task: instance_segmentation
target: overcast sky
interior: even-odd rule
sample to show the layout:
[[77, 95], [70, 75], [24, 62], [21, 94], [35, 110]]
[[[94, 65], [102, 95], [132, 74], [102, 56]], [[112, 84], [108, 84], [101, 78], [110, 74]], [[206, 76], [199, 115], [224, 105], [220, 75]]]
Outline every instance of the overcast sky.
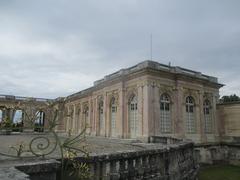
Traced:
[[108, 74], [150, 58], [150, 33], [153, 38], [153, 60], [162, 63], [189, 68], [210, 75], [218, 77], [220, 82], [227, 85], [219, 91], [222, 95], [235, 93], [240, 96], [240, 0], [234, 0], [104, 0], [0, 0], [0, 94], [7, 94], [53, 98], [64, 96], [91, 86], [95, 80], [99, 79]]

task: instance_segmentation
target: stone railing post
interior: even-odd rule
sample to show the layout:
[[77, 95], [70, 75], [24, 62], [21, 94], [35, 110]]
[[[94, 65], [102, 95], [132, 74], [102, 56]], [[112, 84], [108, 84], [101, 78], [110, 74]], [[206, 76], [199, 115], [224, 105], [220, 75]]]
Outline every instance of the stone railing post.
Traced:
[[157, 156], [155, 155], [150, 155], [149, 158], [149, 162], [151, 174], [156, 174], [157, 167], [156, 160]]
[[137, 176], [140, 180], [142, 178], [144, 171], [142, 165], [142, 161], [141, 157], [137, 157], [135, 160], [135, 167]]
[[142, 165], [144, 170], [143, 174], [144, 176], [148, 175], [150, 170], [149, 165], [149, 160], [148, 162], [149, 158], [148, 160], [149, 157], [147, 155], [143, 155], [142, 158]]
[[164, 172], [164, 170], [163, 166], [164, 168], [163, 163], [163, 158], [161, 154], [157, 154], [155, 158], [157, 159], [155, 159], [156, 167], [156, 175], [159, 177], [163, 176]]
[[90, 163], [88, 164], [90, 173], [90, 179], [93, 180], [94, 180], [96, 176], [95, 172], [96, 173], [95, 169], [96, 171], [96, 163]]
[[101, 179], [104, 179], [105, 180], [107, 176], [107, 164], [104, 160], [102, 163], [101, 161], [101, 177], [100, 175]]
[[117, 169], [117, 161], [111, 161], [110, 164], [110, 178], [111, 180], [115, 180], [119, 179], [119, 175]]
[[126, 163], [125, 158], [124, 160], [120, 160], [119, 167], [120, 179], [127, 179], [126, 170]]
[[130, 179], [135, 176], [135, 171], [133, 161], [133, 159], [129, 158], [131, 159], [128, 159], [127, 163], [128, 161], [128, 176]]
[[167, 176], [169, 176], [169, 162], [170, 164], [169, 159], [169, 153], [167, 152], [165, 152], [163, 156], [165, 157], [163, 157], [164, 161], [164, 168], [165, 166], [164, 170], [164, 174]]
[[102, 178], [105, 180], [110, 180], [111, 179], [110, 177], [110, 173], [111, 169], [110, 171], [111, 165], [109, 161], [106, 161], [105, 164], [105, 176]]

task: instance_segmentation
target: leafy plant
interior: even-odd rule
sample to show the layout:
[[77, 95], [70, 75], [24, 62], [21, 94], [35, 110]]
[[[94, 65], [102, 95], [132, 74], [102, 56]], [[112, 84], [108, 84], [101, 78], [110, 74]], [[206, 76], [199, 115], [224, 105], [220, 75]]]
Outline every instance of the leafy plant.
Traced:
[[64, 173], [67, 173], [67, 176], [73, 177], [76, 179], [80, 180], [84, 179], [88, 179], [91, 177], [90, 170], [89, 166], [85, 163], [81, 162], [77, 159], [78, 153], [82, 153], [85, 157], [88, 157], [89, 155], [85, 148], [86, 148], [87, 145], [83, 146], [80, 148], [75, 145], [79, 145], [85, 143], [85, 137], [86, 127], [81, 133], [76, 136], [73, 136], [72, 138], [71, 131], [68, 133], [68, 137], [64, 142], [62, 145], [62, 147], [64, 150]]
[[89, 166], [85, 163], [81, 162], [77, 159], [77, 150], [67, 149], [64, 156], [65, 161], [64, 162], [64, 176], [74, 177], [76, 179], [80, 180], [85, 179], [89, 179], [91, 176], [90, 170]]
[[9, 118], [6, 118], [3, 122], [3, 127], [7, 129], [10, 129], [11, 128], [13, 124]]

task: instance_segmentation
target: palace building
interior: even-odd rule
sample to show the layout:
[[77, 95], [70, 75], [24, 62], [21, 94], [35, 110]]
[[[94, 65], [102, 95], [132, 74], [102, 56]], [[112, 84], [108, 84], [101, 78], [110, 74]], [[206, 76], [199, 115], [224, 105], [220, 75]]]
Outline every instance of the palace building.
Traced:
[[57, 118], [58, 122], [57, 129], [58, 133], [66, 133], [77, 134], [87, 127], [87, 133], [91, 136], [99, 136], [113, 138], [135, 139], [147, 141], [152, 137], [188, 139], [192, 140], [197, 143], [220, 142], [224, 141], [233, 142], [240, 142], [240, 102], [224, 103], [219, 103], [219, 90], [223, 85], [219, 83], [216, 77], [209, 76], [195, 71], [175, 66], [171, 66], [152, 61], [144, 61], [130, 68], [122, 69], [99, 80], [95, 81], [93, 86], [89, 88], [63, 98], [49, 99], [23, 97], [4, 95], [0, 95], [0, 128], [5, 127], [4, 120], [8, 120], [12, 121], [16, 131], [34, 130], [39, 132], [46, 131], [49, 125], [49, 121], [57, 109], [58, 114]]
[[69, 116], [62, 116], [62, 124], [61, 129], [66, 132], [70, 130], [73, 133], [78, 133], [87, 126], [87, 132], [93, 136], [100, 136], [117, 138], [146, 139], [152, 136], [164, 136], [178, 138], [190, 139], [196, 142], [214, 142], [219, 140], [220, 136], [219, 128], [220, 126], [217, 116], [217, 109], [216, 105], [219, 98], [219, 90], [223, 85], [219, 83], [216, 77], [208, 76], [198, 72], [176, 66], [170, 66], [151, 61], [144, 61], [130, 68], [122, 69], [99, 80], [95, 81], [93, 86], [85, 90], [76, 93], [69, 96], [64, 99], [64, 113]]

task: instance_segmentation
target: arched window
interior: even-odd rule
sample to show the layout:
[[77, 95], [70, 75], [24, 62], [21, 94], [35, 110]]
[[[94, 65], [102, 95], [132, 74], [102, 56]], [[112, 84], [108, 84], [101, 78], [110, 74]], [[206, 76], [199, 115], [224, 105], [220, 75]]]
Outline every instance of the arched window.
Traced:
[[35, 115], [36, 119], [35, 120], [35, 126], [34, 130], [38, 132], [43, 132], [44, 130], [45, 117], [45, 113], [42, 111], [37, 111]]
[[211, 105], [209, 100], [205, 100], [203, 106], [204, 115], [205, 127], [205, 133], [211, 133], [212, 131], [212, 126], [211, 111]]
[[18, 124], [16, 123], [21, 123], [23, 120], [23, 111], [19, 109], [14, 112], [13, 123]]
[[195, 117], [195, 107], [194, 100], [192, 96], [188, 96], [186, 99], [186, 127], [187, 133], [194, 133], [196, 132]]
[[134, 96], [130, 99], [129, 104], [129, 126], [130, 136], [131, 138], [135, 138], [137, 136], [138, 132], [138, 112], [137, 107], [138, 109], [137, 104], [137, 98], [138, 97]]
[[104, 125], [105, 127], [104, 122], [104, 114], [103, 107], [103, 103], [102, 99], [99, 103], [99, 109], [98, 107], [99, 111], [99, 123], [100, 135], [104, 135]]
[[170, 99], [168, 95], [167, 94], [163, 94], [162, 96], [161, 94], [160, 101], [160, 124], [161, 132], [166, 133], [170, 133], [171, 131], [171, 122], [170, 105]]
[[16, 109], [18, 110], [14, 110], [13, 113], [13, 129], [11, 130], [16, 131], [22, 131], [24, 114], [22, 110], [20, 109]]
[[111, 135], [114, 136], [115, 136], [116, 130], [116, 119], [117, 107], [115, 98], [113, 97], [111, 100], [110, 106], [111, 114], [110, 116], [111, 120]]

